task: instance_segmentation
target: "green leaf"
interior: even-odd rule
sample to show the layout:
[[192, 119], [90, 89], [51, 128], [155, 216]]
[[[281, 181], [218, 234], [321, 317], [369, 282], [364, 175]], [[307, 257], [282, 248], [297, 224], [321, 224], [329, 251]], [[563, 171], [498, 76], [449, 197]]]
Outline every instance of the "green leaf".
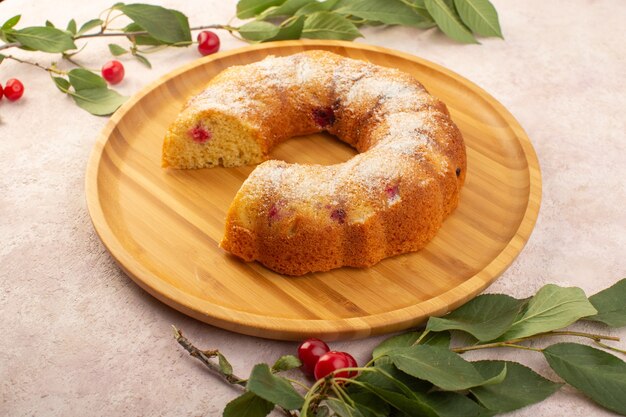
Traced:
[[559, 343], [544, 349], [543, 353], [552, 369], [569, 384], [573, 386], [599, 404], [615, 412], [626, 415], [626, 363], [620, 359], [604, 351], [584, 345], [573, 343]]
[[146, 66], [151, 69], [152, 67], [152, 66], [149, 60], [144, 56], [137, 53], [134, 53], [133, 56], [140, 62]]
[[53, 80], [57, 88], [62, 92], [67, 94], [68, 93], [71, 86], [70, 83], [67, 79], [60, 77], [52, 77]]
[[411, 392], [428, 392], [432, 387], [431, 382], [416, 378], [401, 371], [394, 365], [389, 357], [383, 357], [377, 361], [374, 368], [376, 372], [363, 372], [355, 378], [361, 382], [365, 382], [383, 389], [390, 391], [402, 393]]
[[4, 60], [6, 56], [2, 54], [0, 54], [0, 64], [1, 64], [3, 60]]
[[[356, 403], [359, 410], [368, 417], [385, 417], [389, 416], [390, 410], [388, 404], [380, 400], [368, 391], [358, 386], [358, 390], [351, 392], [349, 394], [350, 399]], [[352, 384], [353, 388], [356, 385]]]
[[119, 108], [127, 99], [127, 97], [121, 95], [115, 91], [107, 88], [97, 88], [93, 89], [87, 89], [73, 92], [69, 92], [77, 105], [92, 114], [100, 116], [109, 115]]
[[462, 390], [483, 385], [501, 382], [506, 377], [506, 368], [501, 369], [500, 373], [494, 378], [484, 378], [475, 368], [471, 362], [467, 362], [459, 355], [445, 348], [425, 345], [419, 345], [406, 348], [399, 348], [390, 352], [389, 357], [398, 369], [414, 377], [428, 381], [445, 390], [452, 391]]
[[[364, 379], [359, 381], [366, 385], [364, 386], [392, 406], [411, 416], [465, 417], [477, 417], [485, 410], [475, 402], [464, 396], [456, 393], [429, 392], [428, 394], [420, 389], [417, 390], [413, 387], [405, 385], [394, 376], [390, 378], [382, 376], [387, 379], [381, 385], [381, 381], [376, 379]], [[354, 394], [350, 393], [351, 398], [357, 398]], [[398, 371], [396, 375], [403, 374]], [[366, 410], [372, 410], [371, 406]], [[384, 416], [390, 415], [385, 412]], [[366, 374], [373, 374], [371, 371]]]
[[431, 317], [428, 321], [426, 329], [434, 332], [438, 332], [446, 330], [460, 330], [469, 333], [475, 337], [480, 341], [487, 341], [496, 339], [507, 331], [512, 325], [521, 309], [525, 305], [525, 300], [518, 300], [505, 294], [486, 294], [475, 298], [451, 313], [441, 318]]
[[[128, 35], [129, 40], [137, 45], [150, 46], [169, 45], [177, 47], [181, 47], [188, 46], [192, 42], [187, 40], [175, 43], [170, 43], [164, 42], [152, 36], [145, 34], [141, 34], [137, 35]], [[145, 32], [145, 29], [138, 24], [133, 22], [122, 29], [125, 33], [140, 32]], [[184, 30], [189, 31], [188, 22], [186, 16], [179, 12], [172, 9], [172, 13], [176, 16]]]
[[330, 417], [330, 411], [328, 407], [326, 405], [322, 404], [317, 409], [315, 415], [314, 413], [314, 417]]
[[[134, 41], [137, 45], [154, 46], [162, 45], [167, 44], [149, 35], [129, 35], [128, 38], [132, 41], [134, 38]], [[131, 23], [122, 29], [126, 33], [138, 32], [145, 31], [141, 26], [135, 23]]]
[[2, 25], [1, 30], [8, 30], [13, 28], [20, 20], [21, 19], [21, 15], [18, 15], [14, 16], [9, 19]]
[[222, 374], [225, 375], [229, 376], [233, 374], [233, 370], [232, 366], [229, 362], [222, 354], [218, 352], [218, 363]]
[[267, 364], [257, 364], [253, 369], [247, 384], [247, 389], [253, 392], [266, 400], [290, 410], [301, 409], [304, 399], [293, 387], [286, 379], [272, 374]]
[[451, 339], [451, 336], [449, 332], [439, 332], [435, 333], [430, 333], [425, 336], [418, 344], [424, 345], [435, 346], [440, 347], [449, 348]]
[[169, 44], [191, 42], [191, 35], [187, 17], [178, 11], [169, 9], [159, 6], [143, 4], [118, 5], [117, 9], [123, 13], [149, 33], [152, 37], [164, 43]]
[[185, 34], [185, 39], [182, 41], [177, 42], [174, 46], [179, 47], [185, 47], [192, 44], [191, 32], [188, 19], [186, 15], [181, 12], [177, 10], [172, 9], [170, 10], [176, 18], [181, 29]]
[[[373, 358], [378, 358], [397, 348], [404, 347], [409, 347], [415, 344], [415, 343], [421, 336], [423, 332], [406, 332], [386, 339], [382, 342], [373, 350], [372, 355]], [[428, 333], [420, 342], [420, 344], [425, 344], [433, 346], [449, 347], [450, 341], [450, 333], [441, 331], [440, 333]]]
[[55, 26], [50, 20], [46, 20], [45, 23], [45, 27], [48, 27], [55, 28]]
[[387, 403], [392, 407], [410, 416], [431, 417], [438, 417], [436, 412], [427, 404], [415, 397], [418, 395], [416, 393], [414, 398], [411, 394], [406, 395], [402, 393], [391, 391], [385, 389], [369, 383], [362, 383], [362, 387], [371, 392]]
[[129, 52], [129, 51], [122, 47], [116, 44], [109, 44], [108, 47], [112, 55], [116, 56], [120, 56], [125, 54]]
[[20, 30], [12, 30], [8, 33], [12, 40], [16, 41], [28, 48], [45, 52], [54, 53], [64, 52], [76, 48], [72, 38], [67, 32], [51, 27], [28, 27]]
[[425, 0], [412, 0], [411, 2], [413, 7], [417, 9], [421, 9], [426, 10]]
[[497, 12], [495, 8], [489, 0], [455, 0], [456, 9], [463, 22], [474, 32], [484, 36], [496, 36], [502, 38], [502, 35]]
[[455, 10], [448, 5], [444, 0], [425, 0], [424, 4], [427, 10], [442, 31], [451, 38], [463, 43], [478, 43], [468, 28], [463, 23]]
[[258, 21], [253, 21], [242, 25], [244, 26], [239, 27], [239, 34], [245, 39], [253, 41], [261, 41], [269, 39], [275, 36], [279, 33], [279, 27], [273, 24], [268, 22]]
[[321, 11], [328, 11], [332, 10], [339, 1], [340, 0], [327, 0], [320, 2], [316, 1], [310, 2], [306, 5], [296, 11], [294, 15], [299, 16], [306, 15]]
[[[429, 21], [434, 21], [431, 15], [426, 8], [425, 4], [425, 0], [412, 0], [411, 2], [412, 6], [416, 13], [417, 13]], [[444, 0], [448, 6], [453, 6], [453, 4], [451, 0]]]
[[284, 26], [281, 26], [277, 35], [267, 40], [268, 41], [287, 40], [298, 39], [301, 37], [303, 26], [304, 26], [305, 16], [298, 16], [290, 21], [289, 23]]
[[75, 35], [77, 31], [77, 25], [75, 19], [71, 19], [68, 23], [66, 30], [67, 31], [73, 35]]
[[347, 404], [346, 402], [333, 398], [329, 398], [325, 401], [329, 408], [333, 410], [338, 417], [365, 417], [358, 408]]
[[282, 16], [291, 16], [295, 14], [295, 12], [311, 2], [311, 0], [286, 0], [284, 3], [278, 6], [274, 6], [267, 9], [261, 13], [257, 17], [258, 20], [266, 19], [271, 18]]
[[425, 400], [435, 411], [439, 417], [478, 417], [484, 415], [485, 409], [467, 397], [458, 393], [452, 392], [434, 392], [428, 394], [425, 398]]
[[621, 327], [626, 326], [626, 279], [622, 279], [612, 286], [590, 297], [589, 300], [596, 309], [598, 314], [585, 318], [591, 320], [601, 322], [611, 327]]
[[419, 14], [412, 8], [406, 4], [400, 1], [378, 0], [370, 0], [366, 1], [358, 0], [347, 1], [347, 4], [336, 10], [337, 13], [356, 16], [367, 20], [380, 22], [390, 25], [395, 25], [412, 26], [421, 28], [426, 24], [432, 25], [432, 23]]
[[494, 361], [487, 360], [474, 362], [474, 366], [484, 377], [489, 378], [495, 376], [504, 364], [507, 369], [507, 375], [501, 383], [477, 387], [471, 389], [472, 394], [488, 409], [500, 413], [512, 411], [544, 400], [558, 390], [563, 385], [544, 378], [529, 368], [516, 362], [506, 361]]
[[532, 297], [525, 312], [515, 320], [511, 327], [500, 339], [507, 340], [525, 337], [565, 327], [583, 317], [598, 313], [580, 288], [573, 287], [565, 288], [552, 284], [548, 284], [541, 288], [534, 297]]
[[372, 358], [378, 358], [398, 348], [405, 347], [409, 347], [413, 345], [421, 335], [423, 333], [413, 331], [399, 334], [386, 339], [373, 349], [372, 354]]
[[76, 91], [87, 89], [107, 88], [107, 84], [105, 80], [100, 76], [88, 70], [81, 68], [72, 69], [68, 74], [69, 81]]
[[343, 16], [333, 12], [317, 12], [306, 17], [301, 35], [306, 38], [319, 39], [330, 39], [351, 40], [363, 36], [354, 24]]
[[79, 36], [85, 33], [94, 28], [102, 25], [103, 21], [100, 19], [92, 19], [83, 24], [77, 32], [76, 34]]
[[278, 6], [285, 2], [285, 0], [240, 0], [237, 4], [236, 8], [236, 12], [237, 18], [242, 19], [246, 19], [251, 18], [255, 16], [264, 11], [270, 7]]
[[279, 358], [274, 364], [271, 368], [271, 371], [275, 373], [297, 368], [302, 365], [301, 361], [293, 355], [284, 355]]
[[266, 417], [274, 408], [274, 404], [257, 396], [251, 392], [247, 392], [228, 403], [225, 408], [223, 414], [224, 417]]

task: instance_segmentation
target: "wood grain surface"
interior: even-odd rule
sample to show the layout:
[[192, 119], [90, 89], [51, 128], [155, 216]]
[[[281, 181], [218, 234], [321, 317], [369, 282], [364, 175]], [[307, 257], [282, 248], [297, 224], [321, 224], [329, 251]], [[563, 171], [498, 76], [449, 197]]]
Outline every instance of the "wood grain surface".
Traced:
[[[538, 214], [541, 197], [541, 177], [536, 155], [528, 138], [513, 116], [488, 93], [451, 71], [414, 56], [382, 48], [341, 41], [288, 41], [256, 45], [203, 58], [159, 79], [138, 93], [113, 115], [97, 141], [87, 167], [86, 190], [89, 211], [97, 233], [120, 266], [139, 285], [161, 301], [190, 316], [222, 328], [259, 337], [294, 340], [316, 335], [327, 340], [356, 338], [405, 329], [421, 323], [430, 315], [441, 315], [471, 299], [490, 284], [512, 263], [530, 236]], [[448, 105], [452, 117], [463, 133], [467, 145], [468, 165], [467, 178], [457, 210], [448, 218], [435, 238], [420, 252], [392, 257], [368, 269], [345, 268], [293, 278], [276, 274], [257, 263], [245, 263], [225, 253], [217, 245], [222, 236], [225, 213], [238, 188], [254, 167], [172, 170], [160, 168], [162, 136], [189, 96], [199, 92], [209, 79], [227, 67], [257, 61], [268, 55], [286, 55], [309, 49], [322, 49], [409, 72]], [[356, 151], [330, 136], [319, 134], [294, 138], [276, 147], [271, 156], [291, 162], [331, 164], [349, 159]]]

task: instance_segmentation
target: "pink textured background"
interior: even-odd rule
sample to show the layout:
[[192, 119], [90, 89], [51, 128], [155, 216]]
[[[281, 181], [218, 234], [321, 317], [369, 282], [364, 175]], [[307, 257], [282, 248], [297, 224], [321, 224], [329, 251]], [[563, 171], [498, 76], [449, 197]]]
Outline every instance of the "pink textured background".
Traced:
[[[91, 116], [60, 95], [46, 75], [36, 69], [6, 61], [0, 67], [0, 82], [17, 75], [26, 85], [25, 97], [17, 103], [0, 103], [0, 416], [113, 416], [216, 416], [238, 392], [211, 377], [200, 364], [188, 357], [171, 338], [171, 323], [179, 327], [201, 347], [223, 349], [239, 375], [247, 375], [253, 364], [293, 352], [296, 344], [248, 337], [217, 329], [189, 318], [161, 304], [137, 287], [115, 264], [94, 233], [86, 209], [83, 184], [85, 167], [93, 142], [107, 119]], [[496, 97], [516, 116], [532, 140], [542, 165], [544, 194], [540, 217], [529, 243], [516, 262], [488, 291], [526, 297], [546, 283], [582, 287], [589, 295], [626, 276], [626, 115], [626, 33], [624, 29], [626, 2], [618, 0], [535, 0], [522, 2], [495, 0], [506, 40], [484, 39], [481, 45], [459, 45], [436, 32], [404, 28], [369, 28], [361, 42], [398, 49], [436, 62], [472, 80]], [[113, 0], [46, 2], [7, 0], [0, 4], [0, 22], [21, 12], [23, 25], [43, 24], [46, 18], [62, 26], [73, 16], [81, 24], [112, 4]], [[199, 58], [194, 48], [172, 50], [149, 56], [155, 68], [150, 71], [131, 58], [122, 57], [128, 76], [118, 88], [127, 95], [182, 64]], [[611, 416], [573, 390], [565, 388], [543, 403], [514, 412], [511, 416]], [[166, 1], [159, 4], [179, 9], [189, 15], [192, 25], [227, 22], [234, 12], [235, 0], [195, 0], [186, 2]], [[94, 40], [76, 59], [97, 68], [109, 57], [106, 42]], [[503, 351], [491, 355], [522, 361], [548, 377], [556, 378], [538, 354]], [[361, 362], [382, 338], [332, 344], [334, 349], [352, 351]], [[222, 32], [222, 50], [244, 45]], [[37, 61], [47, 65], [57, 56], [36, 54]], [[605, 332], [626, 339], [626, 329]], [[23, 51], [11, 51], [17, 56], [27, 56]], [[586, 330], [603, 330], [590, 325]]]

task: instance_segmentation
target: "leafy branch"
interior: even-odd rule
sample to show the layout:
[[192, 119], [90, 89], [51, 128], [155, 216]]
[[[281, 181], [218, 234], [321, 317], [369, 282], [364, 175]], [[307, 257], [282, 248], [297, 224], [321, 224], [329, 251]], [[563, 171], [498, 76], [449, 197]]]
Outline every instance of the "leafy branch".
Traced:
[[[181, 346], [187, 350], [189, 354], [199, 360], [212, 371], [217, 374], [223, 376], [226, 381], [231, 384], [241, 386], [245, 386], [246, 380], [238, 377], [233, 374], [232, 366], [218, 350], [212, 350], [202, 351], [195, 347], [188, 339], [183, 336], [181, 331], [174, 326], [173, 327], [174, 337]], [[216, 357], [220, 358], [219, 359], [218, 365], [211, 361], [211, 359]]]
[[496, 348], [500, 347], [511, 348], [517, 348], [531, 350], [540, 351], [542, 350], [519, 345], [520, 342], [524, 342], [532, 339], [541, 338], [552, 336], [575, 336], [590, 339], [602, 346], [609, 349], [616, 349], [608, 345], [601, 343], [602, 340], [620, 341], [621, 340], [617, 337], [605, 335], [592, 334], [583, 332], [571, 331], [549, 331], [521, 338], [513, 339], [501, 342], [497, 342], [460, 347], [452, 349], [454, 352], [463, 353], [469, 351], [490, 348]]
[[[47, 20], [44, 26], [17, 28], [21, 15], [13, 16], [0, 27], [0, 51], [16, 48], [26, 51], [37, 51], [60, 55], [61, 59], [75, 67], [87, 70], [72, 58], [84, 49], [86, 44], [79, 48], [75, 42], [96, 38], [125, 38], [128, 45], [108, 44], [109, 51], [114, 56], [130, 55], [151, 69], [151, 64], [145, 55], [169, 47], [187, 47], [193, 44], [191, 32], [208, 29], [224, 30], [236, 37], [251, 43], [304, 38], [352, 40], [363, 36], [359, 28], [366, 26], [399, 25], [422, 29], [437, 27], [450, 38], [463, 43], [479, 43], [474, 35], [502, 37], [497, 12], [488, 0], [239, 0], [236, 9], [236, 17], [245, 22], [241, 25], [215, 24], [190, 27], [187, 16], [180, 11], [159, 6], [135, 3], [131, 4], [117, 3], [100, 13], [99, 17], [87, 21], [80, 25], [72, 18], [63, 30]], [[115, 111], [127, 98], [109, 88], [99, 75], [92, 71], [89, 79], [94, 83], [74, 85], [67, 72], [59, 70], [56, 64], [42, 65], [14, 55], [0, 54], [0, 63], [5, 59], [34, 66], [59, 76], [52, 79], [59, 89], [73, 98], [77, 105], [95, 115], [108, 115]], [[128, 23], [120, 28], [111, 28], [111, 23], [120, 19]]]
[[[296, 357], [282, 357], [271, 368], [266, 364], [256, 364], [247, 380], [233, 376], [230, 364], [225, 368], [217, 350], [203, 351], [196, 348], [175, 329], [175, 337], [186, 350], [227, 382], [245, 386], [245, 392], [228, 404], [224, 410], [224, 417], [246, 416], [264, 417], [277, 405], [287, 416], [314, 417], [379, 417], [397, 415], [441, 417], [494, 415], [509, 412], [546, 399], [564, 384], [549, 380], [517, 362], [496, 360], [466, 361], [460, 354], [477, 349], [508, 348], [524, 349], [542, 354], [550, 366], [563, 380], [600, 405], [619, 414], [626, 415], [626, 402], [622, 399], [626, 388], [626, 362], [603, 350], [579, 343], [561, 342], [542, 348], [526, 345], [533, 340], [558, 336], [593, 340], [600, 347], [624, 353], [623, 349], [603, 343], [603, 341], [620, 342], [617, 337], [562, 328], [582, 320], [595, 322], [602, 326], [626, 327], [626, 278], [587, 299], [581, 289], [546, 285], [530, 299], [519, 300], [502, 294], [481, 295], [442, 318], [430, 318], [423, 331], [412, 331], [394, 336], [382, 342], [372, 351], [372, 360], [362, 367], [339, 369], [309, 385], [277, 374], [301, 365]], [[451, 346], [452, 332], [461, 332], [474, 339], [474, 343], [461, 346]], [[349, 371], [359, 372], [356, 378], [342, 377]]]
[[[245, 387], [247, 380], [234, 375], [232, 367], [226, 358], [217, 350], [201, 350], [194, 346], [187, 338], [183, 336], [181, 331], [172, 325], [176, 341], [193, 357], [197, 359], [216, 375], [220, 376], [229, 384], [240, 387]], [[277, 364], [285, 363], [279, 370], [285, 370], [300, 366], [300, 362], [295, 358], [295, 363], [292, 359], [291, 362], [294, 366], [287, 365], [289, 359], [281, 358]], [[289, 417], [293, 417], [293, 414], [288, 410], [283, 408], [282, 411]], [[210, 359], [218, 357], [217, 364]]]

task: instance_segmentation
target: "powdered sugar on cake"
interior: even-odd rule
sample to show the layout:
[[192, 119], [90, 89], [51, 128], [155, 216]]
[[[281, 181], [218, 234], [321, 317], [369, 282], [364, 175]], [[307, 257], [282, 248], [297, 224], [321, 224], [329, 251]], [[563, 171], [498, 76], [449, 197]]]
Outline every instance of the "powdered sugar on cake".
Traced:
[[[257, 260], [277, 272], [298, 275], [313, 271], [324, 271], [345, 265], [361, 267], [371, 265], [388, 256], [418, 250], [426, 244], [458, 202], [458, 192], [465, 179], [466, 157], [461, 134], [449, 118], [445, 106], [427, 93], [423, 86], [407, 73], [322, 51], [314, 50], [283, 57], [270, 57], [250, 65], [230, 67], [216, 76], [205, 91], [192, 101], [179, 119], [184, 130], [182, 139], [192, 143], [194, 155], [212, 147], [219, 150], [220, 165], [235, 166], [264, 160], [275, 145], [293, 136], [327, 131], [361, 152], [345, 162], [329, 166], [298, 164], [269, 160], [258, 165], [241, 187], [228, 211], [221, 247], [246, 261]], [[213, 137], [201, 143], [189, 137], [189, 128], [197, 137], [203, 134], [192, 130], [201, 117]], [[220, 158], [229, 152], [229, 165]]]
[[[423, 107], [434, 100], [421, 85], [395, 70], [379, 67], [359, 61], [346, 60], [333, 71], [332, 87], [342, 106], [346, 108], [357, 108], [365, 104], [376, 107], [372, 123], [384, 123], [384, 132], [377, 143], [372, 144], [369, 153], [375, 153], [375, 158], [358, 155], [346, 162], [330, 166], [291, 164], [279, 161], [268, 161], [258, 166], [246, 183], [255, 185], [243, 188], [250, 199], [263, 199], [280, 191], [283, 204], [287, 206], [306, 206], [319, 210], [320, 202], [325, 201], [334, 210], [346, 202], [346, 195], [361, 193], [373, 207], [394, 204], [402, 200], [402, 194], [399, 188], [403, 172], [414, 167], [417, 162], [424, 162], [424, 155], [429, 155], [431, 167], [441, 175], [445, 175], [450, 163], [442, 153], [434, 152], [437, 147], [434, 137], [435, 111]], [[286, 90], [296, 85], [304, 85], [323, 76], [319, 65], [314, 65], [309, 57], [300, 56], [290, 65], [284, 66], [284, 58], [269, 57], [248, 67], [248, 71], [258, 72], [257, 76], [267, 88]], [[252, 111], [256, 103], [248, 88], [239, 85], [234, 104], [230, 86], [221, 85], [219, 92], [209, 88], [199, 99], [204, 107], [228, 108], [234, 113], [246, 113]]]

